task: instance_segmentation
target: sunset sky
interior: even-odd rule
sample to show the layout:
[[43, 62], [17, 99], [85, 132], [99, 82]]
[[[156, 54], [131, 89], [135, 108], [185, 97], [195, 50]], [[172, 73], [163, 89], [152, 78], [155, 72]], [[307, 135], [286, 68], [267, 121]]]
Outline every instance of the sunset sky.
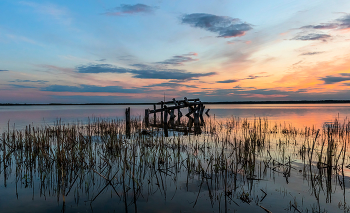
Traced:
[[344, 0], [204, 0], [150, 0], [146, 1], [120, 0], [78, 0], [34, 1], [0, 0], [0, 103], [60, 103], [149, 102], [162, 100], [165, 93], [166, 99], [177, 98], [200, 98], [204, 101], [238, 101], [350, 99], [350, 0]]

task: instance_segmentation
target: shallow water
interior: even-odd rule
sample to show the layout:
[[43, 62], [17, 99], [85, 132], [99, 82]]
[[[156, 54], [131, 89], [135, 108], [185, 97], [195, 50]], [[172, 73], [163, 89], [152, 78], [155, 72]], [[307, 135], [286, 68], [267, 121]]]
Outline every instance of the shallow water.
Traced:
[[[331, 122], [338, 117], [340, 121], [350, 117], [350, 104], [261, 104], [238, 104], [236, 105], [207, 105], [205, 109], [210, 109], [209, 113], [212, 117], [223, 118], [228, 118], [232, 116], [236, 117], [252, 119], [255, 117], [268, 117], [269, 121], [279, 123], [291, 124], [296, 127], [300, 128], [315, 125], [321, 128], [324, 122]], [[126, 106], [115, 105], [115, 106], [106, 105], [106, 106], [96, 105], [98, 106], [0, 106], [0, 131], [6, 130], [9, 122], [11, 128], [23, 128], [27, 125], [32, 124], [36, 126], [45, 125], [53, 125], [57, 119], [61, 119], [64, 123], [81, 121], [86, 122], [89, 117], [116, 118], [124, 119]], [[153, 106], [141, 105], [134, 105], [130, 107], [131, 109], [131, 116], [135, 117], [144, 116], [144, 112], [147, 107], [153, 109]]]
[[[274, 212], [349, 212], [350, 180], [350, 170], [344, 166], [349, 165], [349, 151], [342, 152], [349, 144], [349, 132], [333, 134], [332, 139], [338, 146], [330, 154], [332, 162], [343, 162], [343, 167], [318, 169], [317, 158], [323, 152], [322, 162], [326, 162], [326, 150], [330, 141], [327, 129], [322, 130], [324, 122], [333, 122], [337, 117], [345, 129], [349, 126], [346, 119], [350, 114], [350, 104], [327, 105], [206, 105], [210, 110], [210, 118], [206, 118], [206, 124], [203, 134], [198, 136], [190, 135], [186, 136], [173, 132], [172, 137], [163, 139], [161, 131], [151, 136], [141, 136], [136, 132], [132, 133], [131, 139], [121, 135], [121, 149], [114, 154], [106, 154], [109, 138], [94, 135], [91, 154], [97, 163], [91, 167], [72, 169], [68, 166], [63, 167], [56, 164], [57, 146], [53, 135], [52, 152], [42, 150], [26, 152], [21, 148], [12, 150], [8, 148], [5, 156], [3, 149], [0, 153], [0, 209], [5, 212], [172, 212], [264, 212], [262, 207]], [[0, 108], [1, 133], [7, 131], [7, 120], [10, 120], [10, 126], [20, 129], [31, 123], [35, 126], [53, 126], [58, 117], [64, 122], [87, 122], [89, 117], [97, 117], [113, 119], [118, 118], [123, 119], [125, 106], [47, 106], [43, 107]], [[140, 117], [147, 106], [131, 106], [132, 117]], [[69, 153], [78, 157], [71, 149], [65, 148], [67, 159], [71, 159]], [[246, 145], [257, 149], [250, 153], [245, 153]], [[155, 139], [160, 140], [154, 145], [143, 145]], [[125, 155], [124, 150], [135, 150], [134, 154]], [[124, 156], [128, 156], [129, 167], [123, 163]], [[126, 181], [121, 173], [126, 166]], [[88, 154], [84, 153], [84, 159], [89, 165]], [[48, 160], [42, 153], [49, 155], [54, 160]], [[309, 152], [314, 140], [314, 153]], [[317, 129], [322, 129], [315, 141]], [[264, 141], [263, 145], [256, 145], [260, 140]], [[260, 123], [259, 117], [267, 118]], [[305, 126], [311, 127], [306, 133]], [[166, 159], [164, 163], [159, 163], [161, 159]], [[136, 164], [132, 167], [133, 157]], [[0, 148], [4, 145], [2, 138]], [[177, 140], [181, 141], [178, 148]], [[111, 178], [117, 173], [116, 179]]]

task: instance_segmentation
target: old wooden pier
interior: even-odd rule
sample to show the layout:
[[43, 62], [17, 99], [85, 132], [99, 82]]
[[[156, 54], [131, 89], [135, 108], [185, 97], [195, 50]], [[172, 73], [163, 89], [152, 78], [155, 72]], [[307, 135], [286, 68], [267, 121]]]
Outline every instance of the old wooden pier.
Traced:
[[[147, 128], [151, 126], [156, 127], [163, 127], [165, 137], [169, 136], [168, 135], [168, 129], [178, 129], [176, 130], [182, 129], [191, 133], [193, 125], [195, 134], [201, 134], [201, 128], [204, 124], [203, 114], [205, 107], [202, 102], [198, 99], [187, 99], [186, 97], [182, 100], [176, 100], [175, 98], [171, 101], [164, 102], [162, 101], [157, 103], [153, 105], [153, 109], [145, 109], [145, 124]], [[183, 115], [181, 110], [181, 109], [188, 108], [188, 113], [184, 115], [188, 118], [187, 126], [180, 122]], [[160, 113], [160, 123], [157, 122], [157, 113]], [[150, 122], [150, 117], [153, 113], [153, 121]], [[206, 112], [206, 115], [209, 116], [209, 108]], [[160, 105], [160, 108], [157, 109], [157, 105]], [[177, 115], [175, 115], [175, 110], [177, 110]]]

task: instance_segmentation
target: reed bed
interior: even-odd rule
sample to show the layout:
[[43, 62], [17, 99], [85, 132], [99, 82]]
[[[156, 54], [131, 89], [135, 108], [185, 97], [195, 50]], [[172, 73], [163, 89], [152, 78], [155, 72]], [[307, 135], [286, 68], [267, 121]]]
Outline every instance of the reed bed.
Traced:
[[[41, 127], [29, 126], [22, 130], [12, 129], [8, 126], [8, 130], [1, 134], [0, 173], [4, 186], [15, 185], [17, 198], [19, 189], [31, 189], [41, 198], [55, 197], [62, 212], [69, 211], [71, 207], [66, 205], [66, 200], [74, 201], [77, 206], [88, 206], [93, 211], [94, 203], [108, 196], [117, 201], [118, 207], [108, 207], [108, 212], [115, 208], [128, 212], [144, 212], [143, 202], [154, 204], [164, 202], [186, 202], [181, 206], [172, 206], [172, 211], [177, 212], [189, 210], [200, 211], [206, 206], [211, 207], [209, 212], [256, 211], [326, 212], [333, 208], [349, 213], [346, 195], [349, 179], [349, 154], [347, 150], [350, 132], [350, 122], [336, 120], [320, 129], [306, 127], [298, 130], [291, 125], [270, 123], [266, 118], [244, 119], [232, 117], [228, 119], [206, 119], [205, 125], [201, 127], [202, 134], [193, 134], [191, 129], [183, 124], [182, 132], [173, 131], [170, 137], [164, 137], [162, 129], [154, 127], [144, 128], [141, 118], [135, 118], [131, 120], [130, 134], [126, 134], [125, 120], [93, 118], [86, 123], [65, 124], [58, 120], [54, 125]], [[287, 186], [294, 181], [301, 181], [309, 188], [304, 191], [305, 196], [301, 198], [292, 190], [295, 185]], [[282, 196], [287, 204], [281, 207], [275, 199]], [[273, 187], [276, 180], [281, 187], [278, 191]], [[154, 211], [158, 211], [161, 206], [154, 205]], [[335, 196], [336, 201], [331, 200]]]

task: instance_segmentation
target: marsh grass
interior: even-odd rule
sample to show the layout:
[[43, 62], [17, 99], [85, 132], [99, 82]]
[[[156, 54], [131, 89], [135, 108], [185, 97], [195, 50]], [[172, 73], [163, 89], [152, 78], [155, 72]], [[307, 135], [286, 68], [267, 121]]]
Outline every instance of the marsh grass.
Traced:
[[[341, 123], [337, 120], [321, 129], [312, 128], [296, 129], [292, 125], [280, 124], [271, 124], [266, 118], [242, 119], [234, 117], [227, 119], [208, 118], [202, 128], [203, 134], [197, 135], [185, 124], [177, 124], [178, 128], [174, 128], [170, 137], [164, 137], [161, 126], [144, 127], [140, 117], [131, 119], [130, 135], [125, 132], [125, 120], [94, 118], [85, 123], [65, 124], [59, 120], [52, 126], [36, 127], [28, 125], [24, 130], [11, 129], [9, 124], [7, 131], [2, 133], [1, 141], [0, 170], [4, 186], [15, 184], [16, 195], [18, 199], [18, 188], [32, 188], [34, 197], [34, 188], [39, 190], [39, 197], [55, 197], [63, 212], [67, 210], [66, 199], [72, 200], [79, 206], [90, 205], [93, 212], [94, 201], [105, 198], [106, 193], [110, 193], [110, 197], [115, 198], [125, 212], [140, 212], [140, 202], [151, 202], [153, 196], [162, 196], [167, 203], [180, 198], [188, 192], [192, 200], [186, 201], [188, 206], [183, 208], [196, 210], [208, 204], [214, 212], [227, 212], [233, 209], [241, 210], [254, 208], [268, 212], [273, 211], [322, 212], [328, 208], [327, 203], [332, 205], [332, 195], [342, 194], [343, 200], [336, 203], [338, 209], [348, 212], [349, 207], [346, 201], [346, 179], [349, 175], [349, 155], [347, 148], [349, 142], [350, 126], [348, 120]], [[304, 194], [312, 201], [298, 203], [297, 195], [291, 193], [288, 184], [295, 179], [305, 182], [309, 188]], [[276, 177], [285, 180], [279, 192], [290, 203], [281, 209], [271, 198], [278, 196], [272, 189]], [[174, 207], [174, 211], [181, 211], [180, 207]]]

